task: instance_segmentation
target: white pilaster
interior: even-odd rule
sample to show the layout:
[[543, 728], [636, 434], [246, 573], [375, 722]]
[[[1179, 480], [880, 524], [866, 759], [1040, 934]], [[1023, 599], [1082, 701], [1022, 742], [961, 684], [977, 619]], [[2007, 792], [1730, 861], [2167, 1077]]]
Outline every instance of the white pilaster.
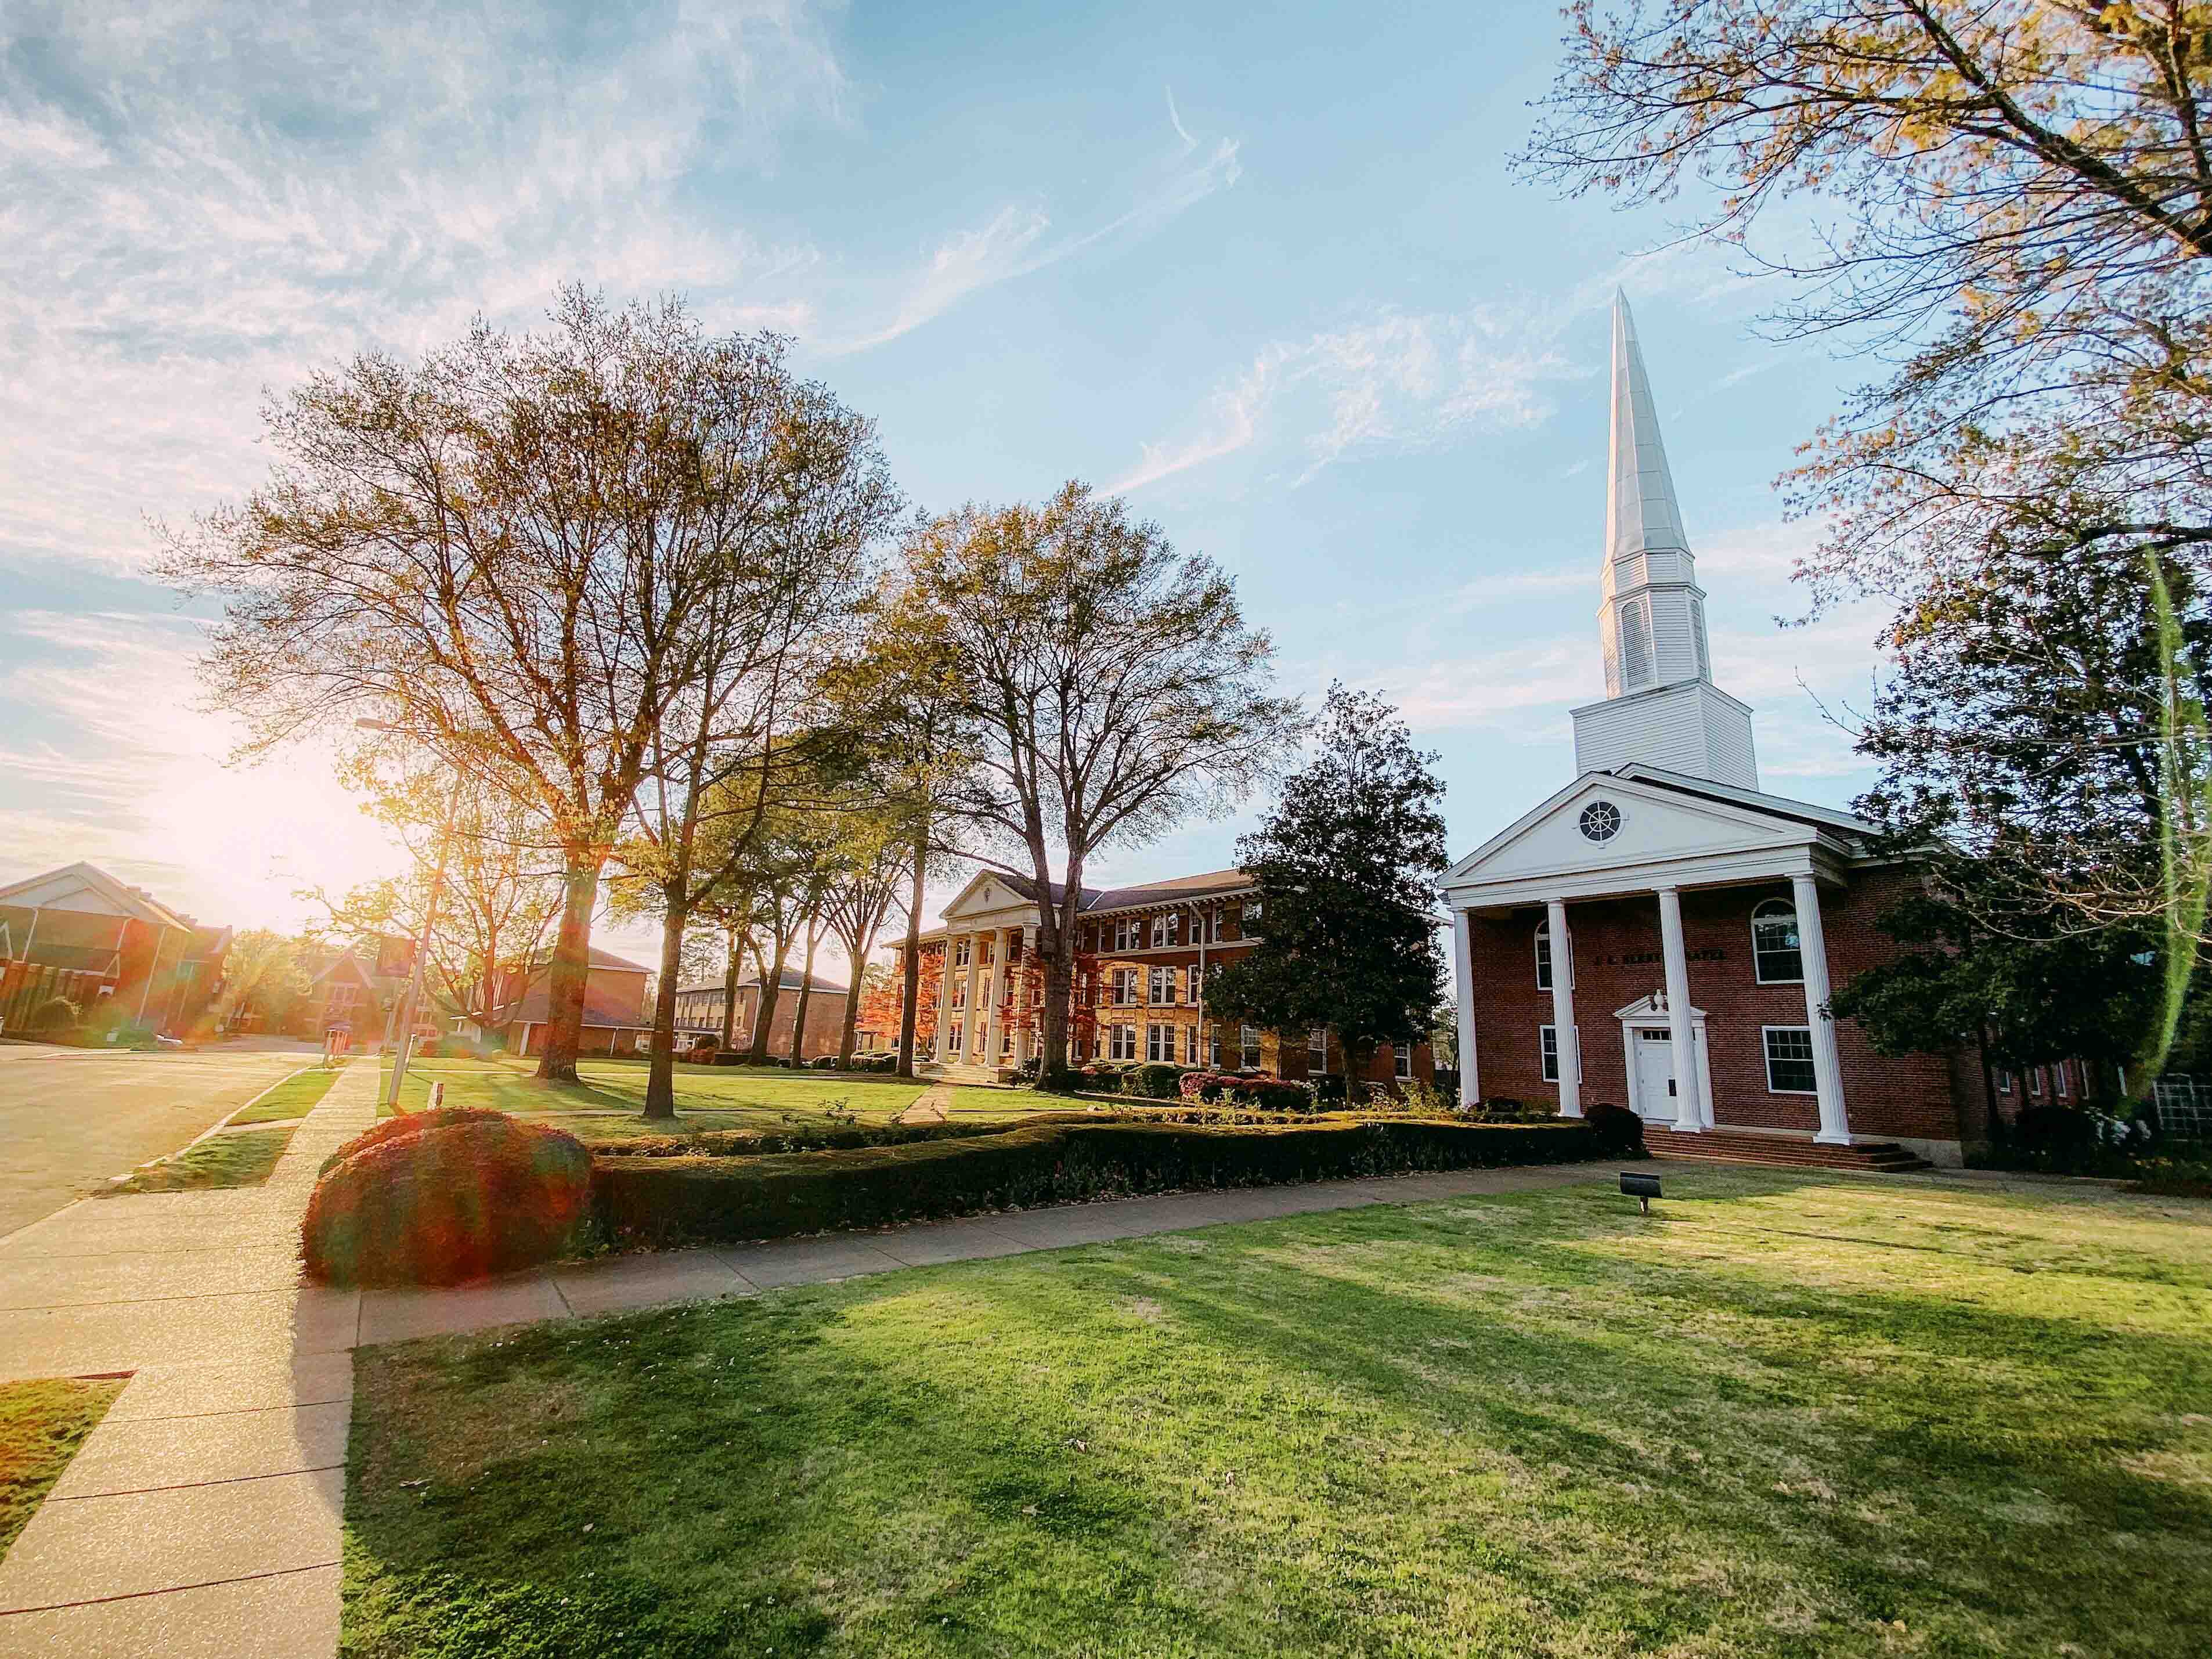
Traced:
[[1576, 1030], [1572, 982], [1572, 959], [1564, 900], [1547, 901], [1552, 969], [1552, 992], [1558, 1062], [1560, 1115], [1578, 1119], [1582, 1115], [1580, 1061]]
[[1657, 888], [1666, 992], [1676, 1095], [1676, 1120], [1672, 1127], [1677, 1133], [1700, 1133], [1704, 1127], [1700, 1108], [1699, 1070], [1678, 890], [1671, 887]]
[[1461, 1103], [1470, 1106], [1479, 1103], [1480, 1095], [1472, 988], [1471, 929], [1468, 912], [1455, 908], [1453, 916], [1455, 973], [1456, 987], [1458, 1053]]
[[1818, 1143], [1850, 1145], [1850, 1141], [1832, 1016], [1828, 1008], [1831, 988], [1817, 884], [1808, 873], [1792, 878], [1808, 1024], [1811, 1030], [1820, 1127], [1814, 1138]]
[[934, 1036], [935, 1057], [940, 1064], [948, 1060], [949, 1035], [951, 1023], [951, 997], [954, 969], [955, 940], [949, 930], [943, 942], [943, 957], [939, 1010]]

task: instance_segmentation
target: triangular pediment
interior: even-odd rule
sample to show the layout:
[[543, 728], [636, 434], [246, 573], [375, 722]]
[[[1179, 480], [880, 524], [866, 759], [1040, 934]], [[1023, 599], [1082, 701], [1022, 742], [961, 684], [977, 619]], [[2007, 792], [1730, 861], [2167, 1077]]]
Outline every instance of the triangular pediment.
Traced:
[[1739, 805], [1685, 794], [1657, 785], [1603, 772], [1583, 775], [1455, 865], [1443, 884], [1449, 888], [1474, 883], [1582, 874], [1618, 866], [1804, 845], [1820, 838], [1814, 826]]
[[[1613, 1016], [1616, 1020], [1636, 1021], [1668, 1018], [1668, 1011], [1664, 990], [1655, 990], [1614, 1011]], [[1692, 1021], [1705, 1019], [1705, 1010], [1693, 1006], [1689, 1011]]]
[[1033, 908], [1030, 900], [999, 872], [985, 871], [978, 872], [940, 912], [940, 917], [948, 921]]

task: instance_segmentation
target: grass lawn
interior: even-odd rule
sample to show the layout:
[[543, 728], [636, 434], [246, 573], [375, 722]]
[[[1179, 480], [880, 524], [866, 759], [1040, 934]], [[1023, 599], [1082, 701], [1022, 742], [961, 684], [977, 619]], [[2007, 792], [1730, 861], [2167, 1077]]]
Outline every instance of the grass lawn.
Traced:
[[2212, 1205], [2084, 1193], [1668, 1169], [1668, 1197], [1648, 1218], [1602, 1187], [1343, 1212], [788, 1290], [749, 1300], [365, 1351], [359, 1356], [346, 1515], [344, 1652], [349, 1656], [851, 1654], [2171, 1655], [2203, 1650], [2212, 1599]]
[[319, 1063], [283, 1079], [253, 1104], [231, 1117], [233, 1126], [297, 1119], [303, 1116], [328, 1093], [343, 1067], [325, 1067]]
[[[412, 1111], [427, 1105], [430, 1081], [443, 1080], [447, 1106], [488, 1107], [557, 1124], [590, 1142], [672, 1133], [668, 1125], [641, 1121], [647, 1070], [643, 1061], [586, 1060], [579, 1065], [579, 1084], [545, 1084], [534, 1078], [532, 1060], [434, 1060], [410, 1064], [401, 1103]], [[675, 1070], [678, 1122], [676, 1131], [826, 1125], [830, 1107], [840, 1105], [870, 1121], [888, 1121], [913, 1103], [925, 1085], [893, 1079], [839, 1077], [772, 1068], [679, 1066]], [[389, 1062], [380, 1075], [388, 1087]]]
[[0, 1382], [0, 1558], [3, 1558], [48, 1490], [61, 1475], [82, 1440], [93, 1431], [125, 1384], [125, 1378], [39, 1380]]
[[94, 1188], [93, 1196], [107, 1197], [136, 1194], [232, 1188], [262, 1184], [287, 1146], [294, 1129], [289, 1127], [217, 1133], [171, 1158], [139, 1168], [128, 1181]]

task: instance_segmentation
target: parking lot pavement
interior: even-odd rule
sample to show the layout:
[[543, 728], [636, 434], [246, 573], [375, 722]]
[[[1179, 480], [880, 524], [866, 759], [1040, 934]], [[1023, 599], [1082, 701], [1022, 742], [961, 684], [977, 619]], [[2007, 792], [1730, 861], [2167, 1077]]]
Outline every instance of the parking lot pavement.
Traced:
[[0, 1043], [0, 1144], [9, 1154], [0, 1161], [0, 1237], [4, 1237], [61, 1207], [103, 1179], [182, 1147], [216, 1120], [315, 1057], [313, 1045], [263, 1041], [253, 1047], [146, 1054], [28, 1043]]

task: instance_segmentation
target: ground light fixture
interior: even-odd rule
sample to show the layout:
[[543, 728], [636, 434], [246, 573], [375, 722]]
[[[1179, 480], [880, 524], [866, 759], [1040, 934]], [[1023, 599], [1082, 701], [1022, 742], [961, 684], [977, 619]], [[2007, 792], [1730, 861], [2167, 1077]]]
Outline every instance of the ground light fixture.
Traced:
[[1619, 1176], [1620, 1193], [1624, 1195], [1638, 1197], [1641, 1213], [1649, 1214], [1651, 1200], [1662, 1197], [1661, 1180], [1657, 1175], [1623, 1171]]

